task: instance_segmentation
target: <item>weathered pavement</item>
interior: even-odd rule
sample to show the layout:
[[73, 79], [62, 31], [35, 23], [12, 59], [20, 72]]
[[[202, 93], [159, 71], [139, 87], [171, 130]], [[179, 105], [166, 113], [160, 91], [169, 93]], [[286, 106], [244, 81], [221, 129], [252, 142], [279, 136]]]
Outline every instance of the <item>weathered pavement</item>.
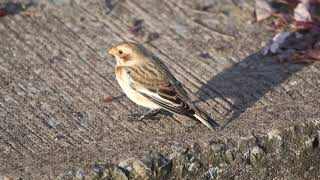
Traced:
[[[26, 11], [0, 18], [0, 175], [19, 177], [83, 177], [104, 176], [123, 177], [153, 177], [190, 178], [194, 177], [209, 178], [262, 177], [297, 177], [314, 178], [319, 175], [319, 146], [319, 100], [320, 64], [309, 65], [293, 64], [289, 62], [279, 63], [269, 56], [262, 56], [259, 51], [274, 35], [274, 31], [269, 31], [266, 24], [253, 22], [253, 2], [229, 0], [225, 1], [203, 2], [199, 5], [213, 4], [212, 11], [220, 13], [205, 13], [195, 10], [197, 4], [192, 1], [164, 1], [140, 0], [124, 1], [112, 1], [109, 8], [99, 1], [60, 1], [30, 6]], [[143, 43], [144, 38], [138, 36], [132, 38], [142, 43], [165, 62], [175, 75], [185, 86], [192, 99], [221, 124], [228, 123], [224, 129], [219, 131], [211, 131], [203, 125], [178, 116], [160, 116], [159, 120], [153, 120], [142, 122], [129, 122], [126, 115], [146, 111], [123, 96], [119, 86], [114, 79], [114, 60], [107, 55], [107, 49], [117, 42], [129, 40], [133, 36], [128, 33], [134, 18], [143, 20], [143, 30], [145, 34], [158, 32], [159, 38]], [[109, 96], [118, 97], [110, 102], [106, 102]], [[160, 157], [156, 152], [165, 155]]]

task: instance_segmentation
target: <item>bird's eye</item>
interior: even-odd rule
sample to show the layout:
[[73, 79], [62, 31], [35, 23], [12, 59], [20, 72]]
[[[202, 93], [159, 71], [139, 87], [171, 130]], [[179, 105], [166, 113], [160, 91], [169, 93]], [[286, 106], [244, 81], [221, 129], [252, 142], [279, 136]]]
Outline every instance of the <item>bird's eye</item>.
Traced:
[[120, 55], [123, 54], [123, 51], [119, 50], [119, 53]]

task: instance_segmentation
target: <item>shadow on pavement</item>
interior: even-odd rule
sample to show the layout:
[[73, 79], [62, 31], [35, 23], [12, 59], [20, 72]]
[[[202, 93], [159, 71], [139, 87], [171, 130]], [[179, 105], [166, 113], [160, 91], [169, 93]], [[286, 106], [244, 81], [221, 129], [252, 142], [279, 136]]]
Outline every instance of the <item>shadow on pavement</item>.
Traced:
[[[213, 99], [217, 96], [233, 100], [230, 117], [223, 126], [224, 127], [237, 118], [240, 114], [253, 105], [262, 97], [267, 93], [287, 79], [292, 75], [302, 69], [306, 65], [300, 64], [294, 64], [290, 62], [280, 63], [276, 60], [270, 57], [263, 56], [258, 51], [257, 53], [250, 55], [240, 62], [227, 69], [215, 76], [199, 89], [197, 93], [203, 100]], [[208, 92], [212, 91], [217, 95], [208, 96]]]

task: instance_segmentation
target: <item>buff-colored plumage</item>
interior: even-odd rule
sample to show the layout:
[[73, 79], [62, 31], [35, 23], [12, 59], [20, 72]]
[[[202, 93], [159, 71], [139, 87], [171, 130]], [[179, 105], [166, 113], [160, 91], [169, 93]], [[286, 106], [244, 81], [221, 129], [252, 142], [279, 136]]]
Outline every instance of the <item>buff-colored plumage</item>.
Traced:
[[175, 78], [164, 64], [157, 58], [141, 46], [135, 43], [129, 42], [124, 42], [115, 46], [110, 49], [109, 53], [114, 56], [117, 62], [116, 69], [115, 67], [116, 78], [119, 84], [127, 96], [134, 102], [139, 105], [152, 109], [163, 109], [191, 118], [199, 120], [211, 129], [220, 126], [208, 116], [200, 111], [190, 100], [186, 92], [181, 85]]

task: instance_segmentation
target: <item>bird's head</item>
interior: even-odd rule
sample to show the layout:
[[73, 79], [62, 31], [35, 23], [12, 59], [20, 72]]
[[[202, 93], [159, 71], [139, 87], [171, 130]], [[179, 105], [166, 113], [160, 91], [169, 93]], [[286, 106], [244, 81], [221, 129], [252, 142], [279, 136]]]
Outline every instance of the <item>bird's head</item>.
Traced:
[[109, 54], [113, 55], [115, 58], [117, 62], [117, 65], [126, 66], [132, 66], [137, 64], [143, 61], [144, 57], [143, 52], [142, 46], [141, 48], [138, 44], [131, 42], [124, 42], [114, 46], [109, 50]]

